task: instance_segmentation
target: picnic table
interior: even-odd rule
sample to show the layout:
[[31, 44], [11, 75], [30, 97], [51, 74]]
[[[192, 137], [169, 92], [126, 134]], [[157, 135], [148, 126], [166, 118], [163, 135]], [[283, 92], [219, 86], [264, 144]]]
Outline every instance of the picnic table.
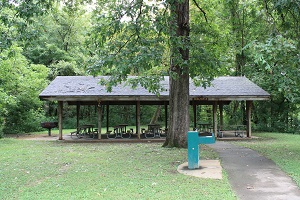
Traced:
[[217, 136], [221, 138], [223, 137], [225, 132], [233, 132], [236, 138], [237, 137], [244, 137], [244, 135], [246, 132], [246, 125], [228, 125], [230, 126], [225, 126], [219, 127], [218, 131]]
[[237, 136], [241, 137], [244, 137], [244, 133], [246, 132], [246, 125], [235, 125], [235, 137], [239, 137]]
[[74, 133], [78, 138], [83, 138], [90, 137], [94, 138], [95, 137], [95, 133], [94, 129], [95, 125], [93, 124], [85, 124], [80, 126], [78, 126], [76, 131], [72, 132], [71, 133], [71, 137], [72, 137]]
[[[123, 134], [126, 134], [127, 132], [127, 128], [128, 124], [120, 124], [116, 126], [115, 125], [114, 130], [115, 138], [123, 138]], [[132, 134], [128, 133], [129, 134], [129, 138], [132, 136], [130, 135]]]
[[[148, 130], [146, 134], [145, 135], [146, 138], [151, 137], [155, 138], [156, 137], [160, 137], [160, 133], [161, 129], [160, 131], [161, 126], [158, 124], [148, 124]], [[147, 135], [148, 133], [148, 137]]]

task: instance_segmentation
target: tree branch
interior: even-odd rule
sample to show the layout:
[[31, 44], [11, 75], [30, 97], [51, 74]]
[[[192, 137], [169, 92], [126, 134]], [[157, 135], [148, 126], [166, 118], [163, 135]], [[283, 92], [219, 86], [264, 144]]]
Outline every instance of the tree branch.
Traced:
[[132, 34], [132, 36], [131, 34], [126, 42], [124, 42], [124, 44], [120, 46], [115, 54], [115, 55], [119, 54], [124, 47], [130, 42], [132, 37], [136, 35], [134, 34]]
[[135, 22], [136, 20], [136, 24], [138, 20], [142, 14], [143, 1], [140, 1], [142, 2], [138, 2], [140, 3], [139, 7], [139, 11], [138, 16], [137, 15]]
[[202, 9], [196, 1], [197, 0], [193, 0], [193, 1], [198, 9], [203, 13], [204, 17], [206, 22], [208, 22], [208, 20], [206, 16], [206, 12]]

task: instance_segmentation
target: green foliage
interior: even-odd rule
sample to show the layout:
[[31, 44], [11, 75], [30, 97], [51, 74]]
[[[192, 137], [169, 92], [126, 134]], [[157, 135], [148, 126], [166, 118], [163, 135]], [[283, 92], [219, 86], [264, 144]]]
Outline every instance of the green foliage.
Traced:
[[5, 120], [4, 116], [5, 116], [7, 112], [6, 105], [9, 103], [10, 99], [9, 101], [9, 97], [3, 90], [1, 86], [0, 88], [0, 138], [4, 137], [3, 136], [3, 129]]
[[52, 0], [25, 0], [27, 1], [21, 0], [15, 0], [11, 1], [2, 1], [0, 4], [0, 29], [1, 33], [0, 38], [0, 52], [2, 48], [8, 48], [14, 43], [12, 42], [16, 43], [20, 46], [27, 42], [28, 40], [32, 40], [31, 36], [28, 31], [29, 24], [33, 22], [35, 17], [45, 14], [51, 8], [54, 1]]
[[54, 1], [52, 0], [25, 0], [16, 0], [12, 1], [8, 1], [7, 4], [8, 5], [12, 7], [17, 11], [17, 15], [20, 17], [26, 19], [24, 20], [30, 21], [31, 18], [37, 15], [43, 15], [45, 12], [46, 11], [50, 9]]
[[19, 33], [19, 29], [25, 25], [25, 21], [23, 19], [16, 16], [16, 11], [8, 7], [1, 7], [0, 5], [0, 33], [1, 31], [0, 38], [0, 52], [7, 48], [8, 48], [14, 43], [12, 42], [17, 42], [21, 40], [21, 34]]
[[[276, 14], [278, 14], [278, 25], [279, 30], [280, 30], [289, 37], [293, 38], [297, 41], [298, 37], [299, 39], [300, 33], [300, 23], [299, 25], [300, 19], [299, 21], [300, 15], [300, 6], [299, 1], [289, 0], [274, 0], [270, 5]], [[298, 39], [298, 46], [299, 48], [300, 43]]]
[[208, 14], [207, 19], [210, 21], [206, 21], [199, 9], [192, 3], [191, 10], [191, 18], [190, 45], [189, 49], [190, 53], [189, 68], [190, 75], [194, 80], [197, 85], [202, 85], [207, 86], [212, 79], [219, 74], [222, 70], [220, 67], [221, 64], [220, 51], [222, 47], [218, 46], [223, 42], [224, 35], [219, 30], [219, 25], [212, 22], [217, 18], [217, 12], [213, 11], [213, 6], [217, 6], [212, 2], [206, 2], [202, 4], [201, 3], [201, 7], [206, 10]]
[[49, 66], [50, 64], [59, 62], [60, 60], [69, 61], [73, 59], [63, 50], [62, 50], [54, 44], [49, 44], [45, 42], [43, 43], [45, 44], [37, 44], [31, 43], [32, 46], [28, 46], [25, 53], [26, 57], [28, 57], [33, 63], [37, 64], [41, 64]]
[[[257, 118], [256, 120], [261, 122], [270, 129], [275, 130], [286, 131], [290, 130], [292, 124], [291, 123], [295, 118], [293, 111], [295, 111], [295, 104], [298, 104], [300, 101], [299, 97], [300, 91], [298, 86], [300, 82], [299, 73], [299, 52], [296, 41], [286, 38], [281, 35], [271, 37], [264, 42], [255, 42], [249, 45], [248, 47], [251, 53], [253, 61], [247, 68], [247, 72], [255, 82], [265, 89], [270, 92], [272, 99], [268, 104], [264, 103], [256, 104], [260, 110], [256, 110]], [[263, 113], [269, 113], [268, 117], [269, 119], [266, 118]], [[294, 102], [294, 105], [290, 104]]]
[[230, 66], [222, 72], [233, 74], [240, 74], [245, 75], [271, 94], [272, 98], [271, 102], [255, 102], [253, 120], [257, 129], [288, 131], [292, 130], [297, 120], [297, 114], [299, 111], [296, 106], [299, 102], [299, 90], [297, 86], [299, 83], [299, 77], [297, 77], [299, 66], [299, 4], [295, 5], [295, 1], [289, 0], [283, 1], [279, 0], [262, 2], [253, 0], [239, 1], [241, 0], [228, 0], [224, 2], [225, 12], [221, 12], [224, 19], [228, 18], [230, 23], [224, 23], [222, 28], [229, 33], [226, 46], [230, 46], [223, 55], [229, 55]]
[[[193, 34], [188, 41], [181, 37], [172, 37], [170, 31], [170, 26], [169, 5], [162, 2], [153, 2], [149, 3], [141, 1], [133, 1], [125, 5], [118, 1], [102, 1], [98, 5], [97, 9], [94, 13], [94, 30], [92, 33], [94, 43], [97, 48], [93, 59], [93, 63], [89, 69], [90, 73], [94, 75], [100, 74], [114, 76], [109, 80], [103, 81], [102, 84], [107, 85], [108, 89], [118, 83], [127, 79], [128, 75], [140, 75], [140, 79], [127, 81], [134, 86], [139, 83], [150, 91], [158, 94], [161, 88], [157, 84], [161, 77], [169, 74], [171, 52], [172, 50], [172, 63], [183, 68], [190, 67], [191, 76], [196, 78], [201, 83], [211, 79], [215, 74], [213, 69], [218, 63], [215, 52], [211, 47], [209, 51], [204, 48], [208, 46], [208, 35], [214, 31], [209, 25], [205, 26], [209, 31], [199, 31], [203, 24], [192, 24], [196, 26], [192, 28]], [[190, 48], [191, 55], [189, 61], [185, 61], [178, 50]], [[204, 40], [200, 42], [199, 37], [200, 35]], [[176, 47], [171, 50], [171, 46]]]
[[83, 71], [78, 69], [75, 61], [71, 62], [70, 62], [61, 61], [56, 64], [52, 64], [49, 66], [50, 70], [48, 77], [49, 80], [53, 80], [56, 76], [73, 76], [85, 74], [82, 72]]
[[36, 17], [30, 27], [27, 31], [27, 35], [30, 37], [25, 44], [25, 56], [37, 64], [43, 64], [47, 66], [52, 64], [56, 64], [61, 61], [72, 62], [76, 62], [77, 68], [84, 68], [87, 57], [89, 52], [85, 42], [90, 25], [89, 18], [90, 20], [89, 13], [85, 14], [83, 9], [80, 7], [72, 8], [74, 7], [63, 7], [58, 3], [47, 15], [40, 17]]
[[41, 103], [38, 97], [39, 92], [44, 88], [47, 83], [45, 81], [47, 69], [45, 66], [39, 65], [31, 65], [22, 54], [22, 49], [16, 46], [11, 46], [10, 48], [2, 52], [0, 55], [1, 62], [0, 63], [0, 84], [1, 88], [0, 93], [3, 97], [0, 102], [0, 111], [3, 118], [0, 120], [4, 133], [11, 133], [28, 132], [33, 130], [37, 130], [41, 111], [39, 108], [41, 107]]
[[226, 0], [224, 5], [226, 12], [221, 12], [224, 18], [229, 20], [229, 23], [225, 23], [222, 27], [230, 28], [226, 30], [227, 32], [226, 39], [225, 43], [228, 48], [226, 52], [230, 55], [226, 56], [231, 66], [227, 66], [227, 74], [237, 76], [245, 75], [248, 76], [247, 71], [247, 63], [253, 61], [249, 57], [245, 46], [250, 43], [254, 40], [263, 40], [268, 37], [271, 31], [273, 31], [271, 24], [264, 22], [268, 20], [264, 9], [264, 5], [260, 2], [255, 0], [248, 0], [244, 1], [236, 0]]
[[159, 3], [155, 3], [151, 6], [141, 1], [134, 1], [126, 6], [120, 2], [106, 2], [105, 6], [101, 4], [95, 12], [94, 19], [94, 29], [92, 36], [97, 48], [95, 53], [93, 65], [88, 70], [94, 75], [98, 74], [115, 76], [110, 81], [114, 84], [126, 79], [128, 75], [153, 76], [161, 76], [167, 72], [168, 68], [168, 63], [163, 59], [167, 57], [168, 53], [166, 49], [168, 45], [166, 38], [166, 21], [163, 15], [167, 9], [159, 7]]
[[[300, 82], [299, 71], [299, 50], [297, 49], [296, 42], [290, 39], [284, 37], [280, 35], [273, 38], [269, 38], [265, 43], [256, 42], [251, 45], [253, 58], [255, 65], [250, 66], [252, 76], [259, 80], [260, 79], [264, 79], [256, 82], [263, 82], [266, 89], [272, 92], [272, 97], [274, 100], [278, 100], [284, 97], [283, 101], [286, 100], [290, 102], [300, 102], [299, 95], [300, 97], [300, 91], [298, 87]], [[276, 90], [274, 90], [274, 85], [276, 85]]]

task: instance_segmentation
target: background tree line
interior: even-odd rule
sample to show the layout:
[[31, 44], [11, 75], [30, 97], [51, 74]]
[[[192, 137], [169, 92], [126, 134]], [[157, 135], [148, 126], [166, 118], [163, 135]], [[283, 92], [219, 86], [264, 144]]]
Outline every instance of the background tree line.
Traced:
[[[165, 1], [147, 2], [137, 0], [133, 1], [105, 0], [92, 1], [82, 0], [54, 0], [50, 1], [20, 0], [9, 1], [1, 0], [0, 6], [0, 136], [4, 133], [22, 133], [40, 130], [40, 121], [56, 120], [56, 104], [51, 102], [40, 102], [38, 95], [57, 75], [116, 75], [110, 84], [115, 84], [123, 78], [125, 74], [138, 75], [146, 78], [149, 74], [153, 78], [139, 83], [148, 87], [150, 91], [156, 91], [160, 88], [156, 83], [160, 76], [169, 74], [169, 65], [170, 45], [167, 41], [169, 28], [168, 23], [168, 5]], [[300, 36], [300, 3], [292, 0], [236, 0], [202, 1], [192, 0], [190, 4], [190, 55], [190, 74], [203, 84], [208, 84], [213, 77], [224, 75], [244, 75], [273, 95], [269, 102], [255, 102], [253, 120], [256, 130], [292, 132], [298, 131], [299, 123], [299, 94]], [[244, 106], [242, 102], [234, 102], [225, 108], [226, 123], [242, 123]], [[68, 126], [73, 129], [75, 108], [71, 108], [65, 113]], [[84, 108], [81, 119], [90, 119], [94, 108]], [[150, 120], [156, 108], [148, 106], [144, 123]], [[135, 113], [130, 111], [135, 109], [123, 106], [124, 113]], [[117, 115], [112, 115], [112, 121], [118, 121]], [[207, 113], [207, 109], [203, 107], [198, 112], [202, 111]]]

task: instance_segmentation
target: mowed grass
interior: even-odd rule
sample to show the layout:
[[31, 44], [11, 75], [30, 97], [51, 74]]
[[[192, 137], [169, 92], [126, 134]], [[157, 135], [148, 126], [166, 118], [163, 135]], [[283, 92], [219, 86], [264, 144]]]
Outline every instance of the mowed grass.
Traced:
[[291, 134], [277, 133], [255, 133], [254, 136], [258, 136], [260, 139], [255, 139], [251, 141], [236, 142], [233, 144], [238, 144], [252, 149], [260, 153], [268, 158], [272, 160], [295, 181], [300, 189], [300, 135], [296, 134], [296, 135]]
[[[177, 172], [177, 166], [187, 161], [187, 149], [169, 148], [161, 148], [162, 144], [152, 143], [136, 143], [128, 144], [120, 143], [116, 144], [100, 143], [64, 143], [60, 141], [49, 141], [27, 140], [8, 138], [0, 139], [0, 199], [109, 199], [200, 199], [217, 200], [236, 199], [230, 187], [226, 174], [224, 172], [222, 180], [203, 179], [184, 175]], [[216, 154], [202, 144], [201, 153], [201, 159], [213, 159], [218, 158]]]

